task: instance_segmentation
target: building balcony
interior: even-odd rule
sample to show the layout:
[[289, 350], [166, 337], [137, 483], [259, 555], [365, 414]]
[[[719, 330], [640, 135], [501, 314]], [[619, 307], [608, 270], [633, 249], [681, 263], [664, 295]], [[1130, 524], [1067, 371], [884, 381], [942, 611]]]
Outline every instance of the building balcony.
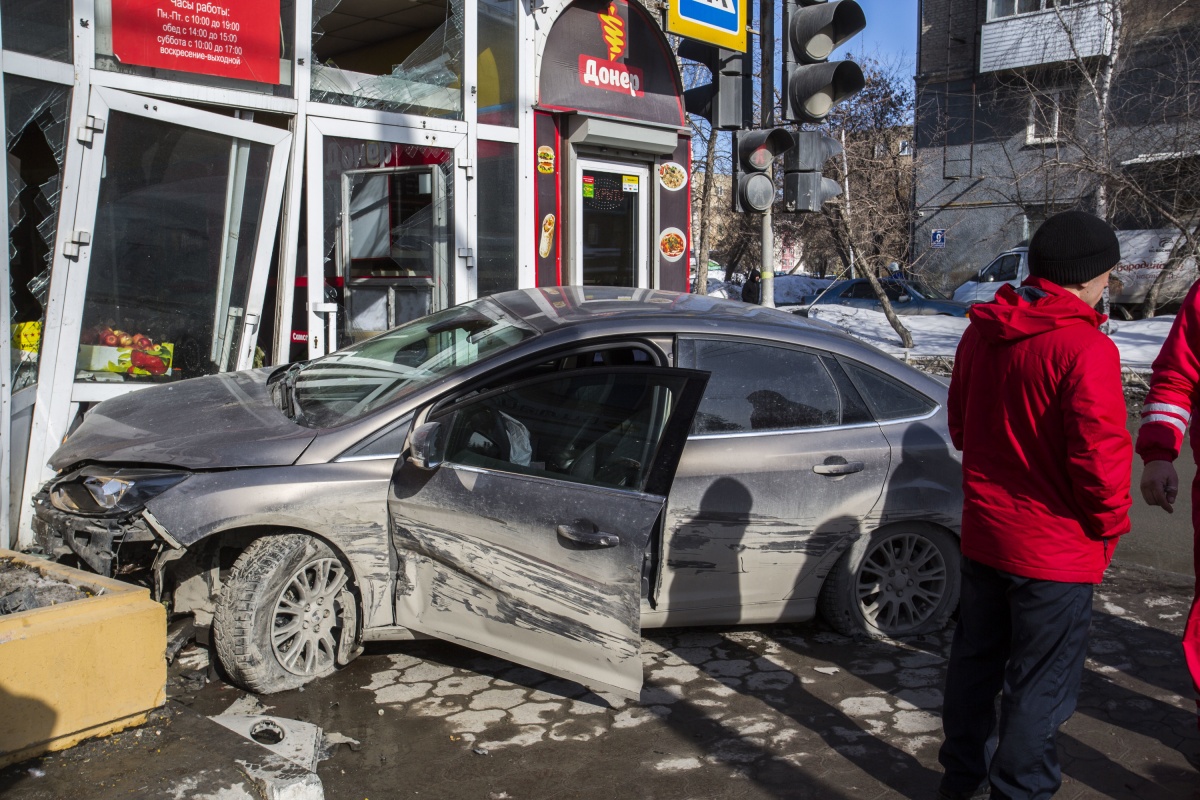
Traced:
[[1093, 2], [1021, 14], [988, 22], [982, 26], [979, 72], [985, 73], [1016, 69], [1102, 55], [1110, 49], [1112, 37], [1112, 24], [1104, 13], [1105, 4]]

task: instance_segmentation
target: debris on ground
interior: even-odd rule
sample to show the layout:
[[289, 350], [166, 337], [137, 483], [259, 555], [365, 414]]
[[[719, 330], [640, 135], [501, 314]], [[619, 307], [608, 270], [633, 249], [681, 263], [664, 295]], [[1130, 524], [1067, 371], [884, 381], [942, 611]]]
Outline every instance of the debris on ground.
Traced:
[[10, 558], [0, 559], [0, 615], [12, 614], [87, 598], [95, 596], [96, 592], [60, 580], [49, 578], [34, 566], [27, 565]]

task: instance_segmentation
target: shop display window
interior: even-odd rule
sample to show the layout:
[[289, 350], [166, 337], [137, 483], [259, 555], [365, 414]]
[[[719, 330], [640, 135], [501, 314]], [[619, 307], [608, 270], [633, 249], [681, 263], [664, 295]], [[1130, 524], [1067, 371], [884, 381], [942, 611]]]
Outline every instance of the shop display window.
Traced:
[[517, 15], [518, 3], [514, 0], [478, 0], [478, 52], [477, 75], [478, 97], [478, 121], [483, 124], [503, 126], [517, 126], [516, 90], [518, 83], [518, 34]]
[[6, 137], [9, 239], [12, 390], [17, 391], [36, 382], [58, 216], [71, 87], [6, 74], [4, 82]]
[[100, 185], [75, 380], [101, 382], [163, 382], [236, 369], [271, 154], [270, 146], [166, 122], [114, 112], [109, 117], [104, 153], [105, 172]]
[[325, 139], [327, 283], [342, 286], [340, 344], [366, 339], [405, 322], [453, 304], [453, 150], [329, 137]]
[[518, 199], [518, 145], [480, 140], [478, 147], [479, 196], [478, 231], [478, 295], [483, 296], [518, 288]]
[[34, 56], [70, 63], [73, 59], [72, 38], [72, 0], [0, 0], [0, 32], [2, 36], [4, 49]]
[[463, 119], [463, 66], [464, 0], [313, 0], [313, 36], [312, 99], [316, 101], [453, 119]]
[[296, 0], [96, 0], [95, 68], [132, 75], [287, 97], [292, 97]]

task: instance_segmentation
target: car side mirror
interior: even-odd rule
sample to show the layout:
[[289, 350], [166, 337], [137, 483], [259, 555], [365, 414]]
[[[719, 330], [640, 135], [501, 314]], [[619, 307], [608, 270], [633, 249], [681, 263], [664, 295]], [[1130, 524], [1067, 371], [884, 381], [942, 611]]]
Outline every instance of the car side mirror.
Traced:
[[441, 422], [427, 422], [414, 430], [410, 437], [409, 444], [410, 454], [407, 460], [420, 469], [430, 471], [437, 469], [441, 464], [444, 457], [444, 446], [441, 435], [442, 427]]

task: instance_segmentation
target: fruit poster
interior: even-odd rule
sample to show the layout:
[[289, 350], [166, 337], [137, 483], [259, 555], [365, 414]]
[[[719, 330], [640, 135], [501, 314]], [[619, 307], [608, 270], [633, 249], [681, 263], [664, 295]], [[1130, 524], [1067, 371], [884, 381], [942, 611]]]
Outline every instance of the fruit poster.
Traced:
[[280, 0], [112, 0], [112, 38], [114, 55], [122, 63], [276, 84], [280, 84]]

